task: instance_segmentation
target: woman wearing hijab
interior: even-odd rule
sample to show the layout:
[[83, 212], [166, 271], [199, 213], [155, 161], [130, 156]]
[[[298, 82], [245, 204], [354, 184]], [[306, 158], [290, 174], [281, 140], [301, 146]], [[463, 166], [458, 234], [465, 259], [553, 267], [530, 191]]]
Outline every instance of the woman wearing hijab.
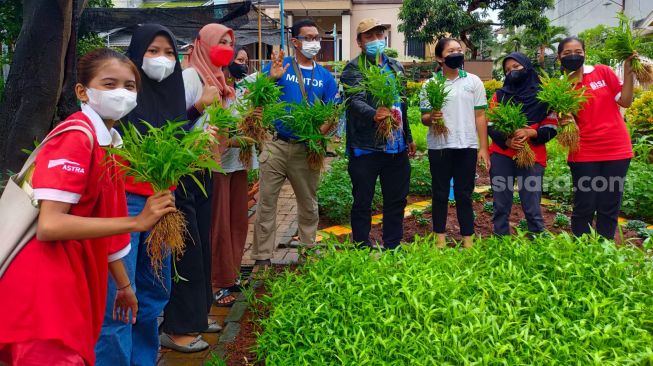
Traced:
[[[214, 174], [212, 228], [212, 285], [215, 304], [222, 307], [230, 306], [235, 302], [235, 298], [231, 293], [239, 284], [240, 267], [247, 237], [248, 229], [248, 182], [247, 169], [258, 169], [258, 162], [253, 148], [251, 162], [247, 167], [239, 159], [240, 149], [238, 143], [234, 141], [222, 154], [221, 163], [224, 173]], [[248, 78], [248, 54], [243, 48], [236, 52], [234, 59], [228, 66], [227, 84], [236, 90], [236, 103], [241, 103], [247, 90], [245, 84]]]
[[[183, 280], [173, 283], [170, 300], [165, 309], [160, 340], [163, 346], [182, 352], [197, 352], [208, 348], [208, 343], [194, 335], [220, 326], [208, 318], [213, 299], [211, 280], [211, 223], [213, 183], [209, 171], [195, 175], [204, 185], [207, 196], [195, 186], [190, 177], [183, 184], [186, 190], [177, 194], [177, 207], [185, 216], [188, 223], [188, 232], [186, 250], [183, 256], [177, 259], [176, 268]], [[233, 45], [234, 37], [232, 30], [220, 24], [208, 24], [201, 29], [195, 41], [189, 59], [189, 67], [183, 73], [188, 109], [195, 108], [199, 113], [203, 113], [205, 107], [217, 101], [226, 107], [235, 97], [235, 90], [227, 84], [222, 68], [228, 66], [234, 55]], [[216, 91], [215, 99], [209, 102], [202, 98], [203, 91]], [[198, 129], [204, 126], [205, 117], [203, 115], [195, 125]], [[226, 143], [220, 143], [222, 151]]]
[[[145, 242], [149, 232], [136, 232], [131, 234], [131, 251], [124, 259], [131, 283], [135, 285], [135, 289], [140, 308], [138, 320], [135, 324], [125, 324], [112, 319], [113, 296], [116, 292], [116, 282], [109, 278], [105, 317], [100, 338], [95, 348], [98, 365], [152, 365], [156, 363], [159, 346], [158, 326], [157, 319], [169, 299], [171, 278], [170, 271], [170, 257], [165, 258], [160, 278], [154, 275]], [[127, 55], [138, 68], [142, 82], [137, 101], [137, 106], [122, 121], [134, 124], [141, 133], [147, 133], [147, 127], [140, 121], [145, 121], [156, 127], [162, 126], [169, 120], [186, 119], [186, 106], [181, 66], [178, 60], [177, 48], [174, 35], [165, 27], [155, 24], [148, 24], [140, 27], [134, 31]], [[138, 183], [127, 177], [126, 187], [129, 216], [134, 216], [141, 212], [148, 198], [154, 194], [152, 186], [146, 183]]]
[[[542, 233], [545, 229], [541, 210], [542, 182], [547, 156], [545, 144], [556, 136], [557, 119], [555, 113], [549, 114], [547, 105], [539, 101], [536, 96], [540, 88], [540, 80], [528, 57], [521, 53], [517, 52], [508, 55], [503, 61], [503, 69], [505, 76], [504, 86], [497, 90], [491, 101], [491, 108], [498, 103], [512, 102], [521, 106], [528, 119], [528, 127], [517, 130], [513, 135], [507, 136], [493, 129], [490, 120], [488, 131], [493, 142], [490, 147], [491, 158], [491, 167], [490, 172], [493, 195], [494, 214], [493, 219], [495, 235], [510, 235], [509, 218], [512, 209], [514, 185], [516, 181], [522, 207], [531, 233]], [[513, 158], [516, 153], [528, 143], [536, 156], [536, 164], [530, 168], [519, 168]]]

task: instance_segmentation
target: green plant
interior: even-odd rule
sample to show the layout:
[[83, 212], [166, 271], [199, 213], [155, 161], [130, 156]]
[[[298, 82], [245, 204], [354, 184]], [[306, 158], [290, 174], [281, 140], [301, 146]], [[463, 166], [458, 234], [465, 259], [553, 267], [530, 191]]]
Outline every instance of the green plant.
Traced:
[[337, 125], [339, 117], [343, 110], [344, 104], [337, 104], [334, 102], [325, 103], [317, 98], [314, 103], [311, 105], [306, 102], [291, 104], [290, 109], [292, 117], [283, 122], [289, 129], [293, 131], [299, 142], [303, 142], [306, 146], [307, 150], [307, 159], [309, 167], [314, 170], [322, 170], [324, 163], [324, 158], [326, 154], [326, 148], [330, 138], [321, 132], [321, 127], [325, 125], [333, 126]]
[[421, 112], [419, 106], [412, 106], [408, 108], [408, 120], [410, 125], [413, 141], [416, 145], [417, 150], [421, 152], [425, 152], [428, 148], [427, 135], [429, 130], [426, 126], [422, 124], [421, 119]]
[[[611, 52], [613, 58], [619, 61], [624, 61], [631, 56], [642, 46], [642, 38], [634, 35], [631, 26], [631, 20], [621, 12], [616, 15], [619, 21], [618, 26], [612, 28], [605, 42], [605, 48]], [[632, 60], [632, 70], [638, 80], [642, 83], [649, 83], [653, 82], [653, 65], [636, 58]]]
[[411, 80], [407, 81], [406, 90], [406, 94], [408, 98], [415, 97], [419, 98], [419, 95], [421, 91], [423, 84], [423, 82], [418, 82], [410, 81]]
[[483, 206], [483, 211], [487, 212], [485, 213], [493, 214], [494, 211], [493, 202], [485, 202]]
[[513, 204], [517, 205], [520, 204], [521, 204], [521, 200], [519, 195], [516, 191], [513, 195]]
[[248, 170], [247, 174], [248, 176], [248, 185], [252, 185], [253, 184], [259, 180], [259, 169], [250, 169], [252, 170]]
[[522, 231], [528, 231], [528, 223], [526, 219], [520, 219], [517, 225], [517, 228]]
[[[377, 107], [383, 107], [393, 110], [392, 115], [385, 119], [383, 122], [377, 123], [377, 131], [376, 138], [383, 140], [388, 140], [393, 138], [395, 132], [399, 127], [401, 120], [396, 110], [392, 109], [395, 104], [401, 101], [401, 96], [404, 89], [404, 80], [403, 76], [396, 74], [390, 74], [382, 69], [376, 64], [370, 63], [364, 56], [359, 59], [359, 69], [363, 76], [358, 86], [345, 85], [345, 90], [350, 93], [365, 93], [371, 97]], [[377, 55], [377, 58], [381, 56]]]
[[488, 106], [495, 92], [503, 86], [503, 82], [494, 79], [490, 79], [483, 82], [486, 93], [486, 97], [488, 101]]
[[[318, 206], [321, 216], [328, 219], [336, 224], [342, 224], [349, 223], [351, 210], [353, 201], [352, 192], [352, 185], [350, 177], [348, 173], [348, 159], [337, 159], [331, 162], [329, 170], [322, 174], [317, 193]], [[372, 205], [372, 210], [376, 210], [380, 207], [382, 202], [380, 184], [377, 182], [375, 190], [375, 194]]]
[[624, 192], [621, 209], [622, 213], [628, 217], [636, 219], [647, 220], [653, 220], [653, 187], [650, 182], [653, 182], [653, 171], [650, 164], [637, 160], [631, 161], [624, 188]]
[[239, 159], [245, 167], [251, 166], [253, 146], [257, 143], [253, 139], [243, 135], [240, 124], [241, 118], [234, 114], [233, 108], [225, 108], [219, 103], [214, 103], [213, 105], [206, 108], [205, 113], [208, 117], [207, 120], [210, 125], [215, 127], [218, 129], [218, 133], [226, 139], [232, 140], [240, 147]]
[[473, 202], [482, 202], [484, 199], [483, 195], [480, 193], [475, 191], [471, 193], [471, 198]]
[[631, 107], [626, 110], [625, 115], [627, 121], [630, 126], [637, 131], [649, 131], [653, 129], [653, 91], [645, 91], [632, 103]]
[[432, 213], [432, 203], [430, 203], [425, 207], [424, 212], [425, 213]]
[[643, 228], [646, 228], [646, 223], [640, 220], [631, 220], [627, 222], [625, 226], [627, 229], [634, 230], [636, 231]]
[[411, 210], [411, 214], [419, 226], [428, 226], [430, 222], [429, 218], [424, 217], [424, 212], [419, 210]]
[[78, 39], [77, 48], [77, 52], [78, 58], [96, 49], [106, 47], [106, 43], [104, 39], [95, 33], [87, 33], [83, 35]]
[[427, 158], [422, 157], [417, 159], [411, 159], [410, 163], [411, 165], [411, 173], [409, 189], [409, 194], [421, 196], [431, 196], [432, 188], [432, 181], [429, 162]]
[[397, 50], [392, 48], [385, 48], [383, 52], [387, 57], [393, 58], [397, 58], [399, 55]]
[[[121, 170], [126, 174], [133, 177], [136, 182], [146, 182], [151, 184], [155, 192], [167, 191], [171, 187], [181, 184], [181, 188], [186, 189], [180, 180], [185, 177], [190, 177], [205, 194], [207, 194], [202, 183], [196, 178], [195, 173], [207, 170], [221, 170], [220, 166], [214, 161], [211, 149], [213, 139], [211, 135], [200, 130], [183, 131], [182, 127], [188, 122], [169, 122], [157, 129], [143, 120], [148, 129], [147, 133], [140, 133], [134, 124], [125, 124], [122, 129], [123, 146], [119, 148], [110, 148], [109, 152], [118, 159]], [[170, 252], [174, 256], [182, 255], [185, 246], [184, 239], [186, 228], [185, 218], [181, 212], [177, 211], [163, 216], [151, 231], [146, 240], [148, 254], [155, 272], [159, 274], [163, 266], [163, 260]], [[178, 276], [175, 268], [176, 279], [183, 279]]]
[[[504, 103], [498, 103], [487, 112], [487, 118], [491, 123], [493, 128], [507, 136], [511, 136], [519, 129], [528, 127], [528, 120], [525, 114], [523, 113], [521, 104], [515, 104], [510, 101]], [[518, 167], [527, 168], [534, 166], [535, 162], [535, 154], [527, 143], [516, 154], [513, 159]]]
[[[432, 112], [437, 112], [441, 111], [445, 103], [450, 92], [450, 88], [446, 87], [446, 78], [440, 74], [433, 74], [432, 78], [425, 83], [423, 89], [424, 95], [430, 106]], [[449, 131], [445, 124], [444, 119], [438, 118], [433, 120], [433, 124], [431, 127], [431, 132], [436, 136], [447, 136]]]
[[261, 333], [257, 339], [256, 352], [260, 361], [269, 366], [288, 365], [598, 365], [647, 365], [653, 355], [652, 310], [653, 263], [644, 251], [628, 245], [617, 247], [613, 243], [594, 236], [575, 237], [562, 234], [548, 237], [493, 237], [476, 240], [472, 250], [436, 249], [433, 236], [417, 237], [414, 243], [393, 251], [378, 252], [372, 258], [369, 251], [337, 247], [335, 243], [327, 244], [319, 259], [309, 261], [299, 270], [286, 272], [266, 280], [269, 295], [261, 298], [259, 304], [269, 310], [269, 316], [261, 320]]
[[558, 113], [558, 115], [567, 117], [566, 123], [561, 125], [560, 131], [558, 133], [558, 141], [566, 148], [573, 152], [578, 150], [579, 136], [578, 127], [571, 117], [579, 112], [583, 107], [588, 98], [586, 91], [586, 87], [577, 88], [575, 83], [566, 72], [560, 77], [543, 74], [541, 77], [541, 89], [537, 96], [538, 99], [549, 106], [549, 110]]
[[227, 364], [226, 360], [221, 357], [217, 354], [213, 352], [212, 351], [209, 355], [209, 359], [204, 363], [204, 366], [227, 366]]
[[554, 219], [553, 226], [553, 227], [558, 228], [568, 228], [570, 225], [570, 221], [569, 217], [564, 214], [560, 213], [557, 213]]
[[[239, 105], [239, 109], [240, 115], [245, 117], [240, 123], [239, 128], [243, 135], [254, 140], [259, 144], [263, 143], [267, 138], [269, 130], [273, 129], [273, 125], [276, 120], [288, 118], [287, 105], [279, 100], [282, 94], [281, 88], [264, 73], [258, 73], [256, 78], [250, 82], [246, 82], [244, 86], [248, 91], [244, 96], [245, 102]], [[260, 114], [255, 113], [258, 110]]]

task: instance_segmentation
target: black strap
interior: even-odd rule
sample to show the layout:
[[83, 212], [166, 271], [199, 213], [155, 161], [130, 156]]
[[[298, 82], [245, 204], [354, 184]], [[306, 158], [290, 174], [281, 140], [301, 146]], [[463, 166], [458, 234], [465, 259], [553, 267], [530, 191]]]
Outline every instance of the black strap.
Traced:
[[[292, 62], [294, 70], [295, 73], [302, 93], [303, 99], [308, 101], [308, 96], [305, 87], [303, 75], [300, 68], [295, 58], [294, 60], [293, 58]], [[316, 66], [315, 62], [313, 60], [313, 68], [311, 72], [311, 91], [312, 89], [312, 85], [314, 78], [314, 74]]]

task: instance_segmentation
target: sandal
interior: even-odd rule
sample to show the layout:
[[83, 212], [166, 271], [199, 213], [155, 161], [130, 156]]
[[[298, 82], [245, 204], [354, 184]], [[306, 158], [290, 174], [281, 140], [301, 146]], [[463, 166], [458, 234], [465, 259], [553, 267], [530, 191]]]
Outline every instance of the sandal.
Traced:
[[[235, 297], [234, 297], [228, 289], [220, 289], [219, 291], [214, 294], [214, 302], [217, 307], [231, 307], [236, 301]], [[230, 296], [231, 300], [224, 301], [229, 298]]]

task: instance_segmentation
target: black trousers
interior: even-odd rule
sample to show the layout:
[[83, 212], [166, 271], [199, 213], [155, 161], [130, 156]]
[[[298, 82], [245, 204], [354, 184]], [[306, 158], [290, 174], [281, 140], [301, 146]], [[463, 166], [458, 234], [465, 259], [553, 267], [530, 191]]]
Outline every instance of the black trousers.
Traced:
[[518, 185], [521, 206], [528, 224], [528, 230], [533, 233], [539, 233], [545, 230], [544, 222], [541, 209], [541, 199], [542, 195], [544, 167], [537, 163], [532, 168], [519, 168], [512, 158], [494, 152], [491, 156], [491, 165], [490, 174], [493, 193], [493, 200], [494, 212], [493, 217], [494, 231], [495, 235], [510, 235], [509, 219], [513, 203], [514, 182]]
[[454, 195], [456, 203], [457, 216], [462, 236], [470, 236], [474, 234], [474, 221], [472, 201], [471, 197], [474, 190], [477, 158], [477, 149], [468, 148], [464, 149], [445, 149], [428, 151], [432, 181], [432, 209], [433, 231], [440, 234], [445, 233], [448, 211], [448, 201], [451, 178], [454, 182]]
[[351, 212], [352, 239], [355, 243], [370, 245], [369, 236], [371, 225], [371, 206], [374, 195], [377, 178], [380, 177], [381, 188], [383, 197], [383, 237], [384, 247], [390, 249], [397, 247], [403, 238], [403, 228], [404, 210], [406, 206], [409, 189], [411, 169], [407, 151], [396, 154], [390, 154], [378, 152], [357, 157], [350, 157], [348, 171], [352, 181], [353, 206]]
[[614, 239], [616, 231], [626, 176], [630, 163], [630, 159], [623, 160], [592, 162], [569, 162], [572, 175], [574, 193], [571, 225], [573, 234], [579, 236], [590, 232], [596, 215], [596, 232], [605, 238]]
[[196, 176], [203, 185], [208, 196], [207, 197], [190, 177], [183, 179], [175, 194], [176, 207], [185, 215], [187, 223], [186, 248], [182, 256], [176, 260], [176, 269], [180, 276], [186, 279], [176, 282], [173, 279], [170, 299], [164, 310], [164, 321], [161, 327], [166, 334], [183, 334], [206, 331], [208, 324], [208, 316], [213, 300], [211, 281], [211, 245], [210, 240], [212, 179], [210, 173], [197, 173]]

